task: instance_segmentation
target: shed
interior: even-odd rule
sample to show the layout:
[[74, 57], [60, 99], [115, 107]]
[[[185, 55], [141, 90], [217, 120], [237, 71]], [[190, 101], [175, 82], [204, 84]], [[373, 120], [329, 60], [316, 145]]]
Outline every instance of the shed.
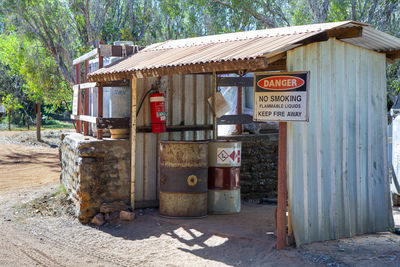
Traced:
[[[338, 22], [242, 32], [168, 41], [152, 45], [128, 57], [89, 74], [89, 81], [104, 84], [122, 81], [130, 81], [132, 98], [131, 119], [131, 203], [151, 192], [157, 195], [157, 178], [152, 179], [152, 185], [143, 180], [157, 175], [142, 175], [141, 171], [157, 173], [157, 141], [164, 138], [179, 140], [216, 137], [216, 118], [208, 109], [206, 98], [215, 94], [218, 74], [225, 73], [241, 74], [258, 71], [310, 71], [309, 122], [287, 122], [287, 135], [279, 135], [284, 137], [282, 151], [286, 156], [280, 178], [283, 186], [287, 186], [289, 213], [289, 235], [292, 230], [298, 247], [305, 243], [355, 236], [366, 233], [384, 231], [393, 226], [388, 174], [386, 118], [386, 61], [400, 58], [400, 39], [374, 29], [370, 25], [352, 21]], [[150, 81], [159, 76], [167, 91], [169, 122], [170, 126], [203, 124], [203, 127], [188, 129], [193, 132], [172, 133], [160, 135], [138, 132], [142, 123], [149, 120], [149, 114], [145, 114], [136, 120], [136, 108]], [[283, 198], [286, 194], [285, 190], [279, 192]], [[206, 131], [201, 133], [192, 130]]]

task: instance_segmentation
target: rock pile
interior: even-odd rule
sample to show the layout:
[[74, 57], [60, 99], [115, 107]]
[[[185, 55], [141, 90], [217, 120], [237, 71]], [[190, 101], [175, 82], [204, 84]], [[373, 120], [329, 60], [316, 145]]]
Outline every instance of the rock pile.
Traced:
[[130, 208], [124, 201], [114, 201], [116, 202], [107, 203], [103, 203], [100, 208], [100, 213], [99, 213], [92, 218], [91, 223], [92, 224], [97, 226], [101, 226], [107, 222], [112, 224], [118, 222], [118, 220], [125, 221], [133, 221], [135, 218], [135, 214]]

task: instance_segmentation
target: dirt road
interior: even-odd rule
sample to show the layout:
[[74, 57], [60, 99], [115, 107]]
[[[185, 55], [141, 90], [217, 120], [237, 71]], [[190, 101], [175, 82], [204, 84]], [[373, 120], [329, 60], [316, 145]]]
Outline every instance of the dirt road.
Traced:
[[15, 189], [29, 188], [51, 183], [55, 184], [58, 180], [60, 173], [60, 167], [58, 161], [58, 150], [49, 148], [40, 148], [21, 145], [0, 143], [0, 191]]
[[[184, 221], [177, 221], [160, 218], [156, 209], [136, 210], [137, 219], [133, 222], [120, 222], [116, 224], [103, 226], [99, 228], [81, 224], [66, 214], [51, 216], [44, 215], [31, 204], [37, 199], [47, 195], [46, 200], [50, 202], [57, 190], [59, 179], [58, 150], [39, 146], [29, 146], [1, 141], [1, 136], [6, 133], [0, 131], [0, 266], [187, 266], [367, 266], [400, 266], [400, 236], [388, 233], [362, 236], [348, 239], [318, 243], [305, 246], [301, 249], [290, 248], [279, 252], [274, 249], [275, 239], [271, 237], [250, 235], [251, 239], [235, 234], [226, 234], [211, 229], [211, 225], [190, 220]], [[234, 223], [227, 223], [223, 228], [235, 227]], [[251, 232], [244, 224], [242, 232]]]

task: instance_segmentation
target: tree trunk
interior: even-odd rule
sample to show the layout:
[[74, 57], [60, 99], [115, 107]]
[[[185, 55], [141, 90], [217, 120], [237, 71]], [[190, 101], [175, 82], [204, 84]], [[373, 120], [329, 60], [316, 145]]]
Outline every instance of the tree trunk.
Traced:
[[41, 103], [39, 102], [35, 105], [37, 105], [36, 114], [36, 127], [37, 137], [37, 141], [40, 141], [41, 139]]
[[27, 114], [26, 113], [25, 118], [28, 131], [30, 130], [29, 122], [29, 118]]
[[8, 113], [8, 129], [10, 132], [11, 128], [11, 110], [9, 110]]

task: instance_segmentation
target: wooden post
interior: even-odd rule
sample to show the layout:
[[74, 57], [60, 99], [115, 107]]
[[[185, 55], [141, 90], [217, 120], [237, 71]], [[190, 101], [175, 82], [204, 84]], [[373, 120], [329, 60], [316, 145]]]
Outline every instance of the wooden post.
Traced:
[[138, 79], [134, 78], [131, 81], [131, 127], [130, 131], [131, 135], [130, 134], [131, 152], [131, 197], [130, 195], [131, 203], [131, 208], [134, 209], [135, 207], [135, 171], [136, 149], [136, 86], [137, 80]]
[[[89, 88], [85, 88], [84, 91], [84, 115], [89, 115]], [[85, 70], [84, 81], [87, 82], [87, 78], [89, 67], [89, 60], [85, 60]], [[85, 136], [89, 135], [89, 122], [84, 122], [84, 134]]]
[[[76, 84], [80, 84], [81, 82], [81, 72], [80, 63], [79, 63], [75, 65], [76, 73]], [[78, 97], [78, 112], [77, 116], [82, 115], [82, 107], [81, 92], [79, 88]], [[77, 133], [81, 133], [82, 129], [82, 122], [81, 120], [77, 120], [76, 123], [76, 131]]]
[[216, 106], [216, 102], [217, 84], [217, 76], [215, 71], [213, 72], [212, 85], [213, 95], [212, 99], [213, 111], [213, 124], [214, 128], [213, 133], [213, 139], [216, 140], [217, 140], [218, 136], [218, 127], [217, 123]]
[[[243, 114], [242, 113], [242, 88], [240, 85], [237, 90], [238, 90], [237, 93], [237, 112], [235, 112], [239, 115]], [[236, 131], [238, 135], [242, 134], [242, 126], [241, 124], [237, 124], [236, 127]]]
[[39, 102], [35, 105], [37, 105], [36, 122], [37, 141], [40, 141], [41, 139], [41, 103]]
[[277, 215], [277, 250], [284, 249], [286, 246], [286, 240], [287, 236], [286, 231], [286, 218], [287, 196], [287, 177], [286, 173], [287, 143], [287, 122], [279, 122], [279, 129], [278, 162], [278, 192]]
[[[89, 115], [89, 88], [85, 88], [84, 91], [84, 115]], [[86, 120], [83, 124], [84, 131], [84, 135], [86, 136], [89, 135], [89, 122], [86, 122]]]
[[89, 60], [87, 60], [89, 59], [85, 60], [85, 72], [84, 81], [87, 82], [87, 78], [89, 71]]
[[8, 111], [8, 129], [10, 132], [11, 128], [11, 114], [12, 110], [10, 108]]
[[[100, 86], [98, 88], [98, 117], [102, 118], [103, 116], [103, 88], [104, 87]], [[103, 130], [99, 129], [97, 129], [97, 139], [101, 140], [103, 137]], [[100, 56], [99, 54], [99, 69], [103, 68], [103, 56]], [[101, 45], [104, 42], [100, 42]]]

